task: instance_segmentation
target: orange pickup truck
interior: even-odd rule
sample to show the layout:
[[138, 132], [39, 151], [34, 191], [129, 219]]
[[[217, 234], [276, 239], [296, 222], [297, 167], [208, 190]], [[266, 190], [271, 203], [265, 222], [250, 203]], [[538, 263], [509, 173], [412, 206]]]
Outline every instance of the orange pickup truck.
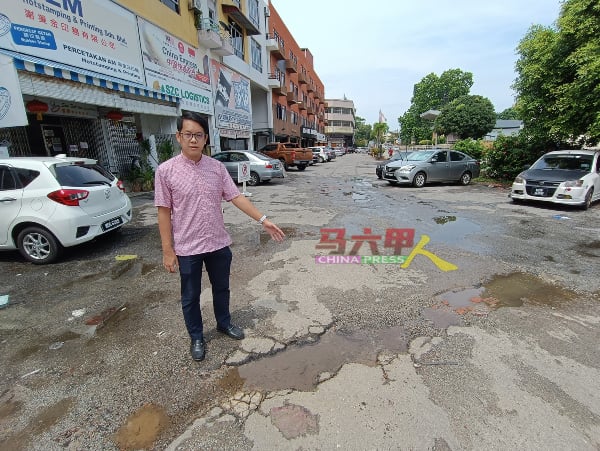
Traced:
[[286, 170], [290, 167], [296, 167], [299, 171], [303, 171], [312, 161], [313, 157], [313, 152], [309, 149], [301, 148], [297, 143], [285, 143], [277, 142], [268, 144], [258, 150], [260, 152], [272, 158], [280, 160]]

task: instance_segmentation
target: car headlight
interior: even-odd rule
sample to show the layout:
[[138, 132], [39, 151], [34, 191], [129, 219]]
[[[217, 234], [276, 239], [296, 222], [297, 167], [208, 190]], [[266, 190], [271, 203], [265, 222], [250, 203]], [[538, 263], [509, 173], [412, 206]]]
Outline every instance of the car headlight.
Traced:
[[515, 183], [519, 184], [523, 184], [525, 183], [525, 179], [520, 175], [519, 175], [515, 177], [514, 182]]
[[583, 180], [579, 179], [580, 180], [569, 180], [564, 182], [564, 186], [567, 187], [579, 187], [583, 186]]
[[415, 165], [407, 165], [400, 167], [399, 171], [400, 170], [402, 172], [409, 172], [415, 168], [417, 166]]

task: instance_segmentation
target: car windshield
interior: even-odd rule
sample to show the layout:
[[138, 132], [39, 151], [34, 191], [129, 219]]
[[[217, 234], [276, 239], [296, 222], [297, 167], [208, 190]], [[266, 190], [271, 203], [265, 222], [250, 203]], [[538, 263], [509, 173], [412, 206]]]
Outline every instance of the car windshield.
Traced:
[[530, 169], [555, 170], [557, 169], [562, 170], [580, 170], [589, 171], [592, 166], [593, 156], [589, 155], [575, 154], [556, 154], [552, 155], [547, 155], [541, 158], [532, 165]]
[[390, 161], [400, 160], [407, 159], [412, 154], [410, 153], [395, 153], [390, 159]]
[[434, 151], [419, 151], [411, 153], [407, 156], [407, 160], [410, 161], [424, 161], [431, 157], [434, 153]]

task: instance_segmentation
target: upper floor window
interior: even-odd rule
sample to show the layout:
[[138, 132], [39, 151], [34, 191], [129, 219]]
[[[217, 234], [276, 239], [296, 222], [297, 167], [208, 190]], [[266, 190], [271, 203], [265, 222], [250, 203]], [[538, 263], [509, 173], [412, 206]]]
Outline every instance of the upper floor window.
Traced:
[[229, 25], [231, 37], [231, 41], [234, 49], [234, 53], [243, 60], [244, 58], [244, 51], [243, 32], [241, 26], [234, 21], [230, 19], [229, 21]]
[[260, 29], [259, 10], [258, 0], [249, 0], [248, 5], [249, 3], [249, 17], [250, 19], [258, 29], [259, 27]]
[[262, 73], [262, 55], [261, 46], [253, 39], [251, 39], [251, 63], [253, 68]]
[[160, 2], [164, 4], [171, 9], [177, 13], [181, 12], [180, 11], [179, 4], [179, 0], [159, 0]]

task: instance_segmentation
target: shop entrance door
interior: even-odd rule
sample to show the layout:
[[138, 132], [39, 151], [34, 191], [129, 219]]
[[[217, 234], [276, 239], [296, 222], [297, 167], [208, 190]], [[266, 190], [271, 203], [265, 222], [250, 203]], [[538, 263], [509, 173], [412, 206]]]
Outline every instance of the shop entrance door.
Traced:
[[61, 125], [57, 125], [41, 124], [42, 134], [44, 145], [48, 156], [54, 156], [62, 153], [67, 154], [68, 149], [67, 149], [65, 140], [63, 127]]

